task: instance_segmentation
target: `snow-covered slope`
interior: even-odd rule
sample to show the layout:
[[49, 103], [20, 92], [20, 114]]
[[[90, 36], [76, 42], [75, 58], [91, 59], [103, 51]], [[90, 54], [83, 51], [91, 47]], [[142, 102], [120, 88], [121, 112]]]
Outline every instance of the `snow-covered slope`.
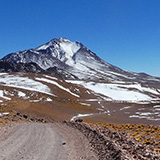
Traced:
[[[50, 54], [54, 57], [65, 63], [69, 65], [72, 65], [74, 62], [73, 57], [77, 51], [81, 48], [81, 44], [77, 42], [72, 42], [66, 39], [62, 38], [58, 39], [60, 40], [55, 39], [49, 42], [48, 43], [37, 48], [35, 49], [38, 51], [42, 51], [48, 49], [50, 50]], [[42, 67], [43, 69], [43, 66]]]
[[67, 80], [67, 82], [80, 85], [86, 88], [91, 90], [95, 93], [101, 94], [102, 95], [109, 98], [104, 98], [105, 100], [110, 101], [115, 101], [137, 103], [148, 103], [153, 102], [157, 100], [160, 100], [160, 89], [151, 88], [146, 86], [143, 86], [137, 83], [125, 84], [126, 83], [121, 84], [115, 83], [100, 83], [81, 81], [71, 80]]

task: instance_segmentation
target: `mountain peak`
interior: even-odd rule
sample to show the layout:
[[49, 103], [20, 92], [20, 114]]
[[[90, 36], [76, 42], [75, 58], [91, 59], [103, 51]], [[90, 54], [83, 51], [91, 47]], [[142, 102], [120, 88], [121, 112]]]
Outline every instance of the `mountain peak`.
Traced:
[[35, 50], [39, 52], [43, 52], [47, 50], [47, 53], [63, 62], [64, 62], [69, 65], [74, 63], [73, 58], [73, 57], [81, 47], [82, 46], [81, 43], [77, 42], [73, 42], [65, 38], [62, 38], [62, 37], [58, 39], [53, 39], [47, 43], [40, 46], [35, 49]]
[[[36, 50], [44, 50], [48, 48], [49, 47], [55, 48], [59, 47], [63, 47], [63, 49], [70, 49], [69, 48], [69, 47], [73, 48], [69, 50], [71, 50], [75, 48], [77, 46], [79, 48], [81, 44], [82, 47], [82, 44], [81, 43], [76, 41], [74, 42], [71, 41], [65, 38], [62, 37], [58, 39], [56, 38], [55, 38], [48, 42], [36, 48]], [[65, 48], [64, 47], [65, 45]]]
[[66, 38], [62, 37], [61, 37], [58, 39], [62, 42], [67, 42], [71, 43], [71, 41]]

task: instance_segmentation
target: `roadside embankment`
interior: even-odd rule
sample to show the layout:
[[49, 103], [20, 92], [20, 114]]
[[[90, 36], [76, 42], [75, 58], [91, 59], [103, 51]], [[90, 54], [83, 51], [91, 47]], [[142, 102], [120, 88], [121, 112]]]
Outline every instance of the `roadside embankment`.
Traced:
[[114, 131], [110, 129], [106, 126], [105, 127], [101, 127], [98, 125], [93, 126], [88, 124], [76, 122], [64, 122], [69, 126], [75, 128], [81, 131], [88, 139], [90, 143], [92, 148], [94, 148], [94, 152], [96, 153], [100, 160], [106, 160], [104, 159], [111, 160], [133, 160], [137, 159], [141, 160], [150, 159], [159, 160], [160, 158], [160, 154], [159, 154], [155, 151], [153, 146], [145, 144], [139, 142], [135, 139], [130, 137], [126, 132], [122, 132]]

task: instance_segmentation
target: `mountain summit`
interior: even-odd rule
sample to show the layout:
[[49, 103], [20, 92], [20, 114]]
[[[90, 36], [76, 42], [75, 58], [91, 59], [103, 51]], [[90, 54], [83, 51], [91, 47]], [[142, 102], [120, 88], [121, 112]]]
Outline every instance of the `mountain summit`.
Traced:
[[68, 79], [83, 79], [87, 80], [88, 79], [96, 81], [123, 81], [132, 82], [130, 81], [143, 82], [149, 84], [155, 84], [155, 82], [160, 82], [160, 78], [153, 77], [146, 74], [141, 74], [125, 71], [119, 68], [104, 61], [100, 58], [94, 53], [85, 47], [82, 43], [78, 42], [73, 42], [65, 38], [61, 38], [59, 39], [54, 39], [34, 49], [31, 49], [9, 54], [2, 59], [0, 65], [1, 71], [5, 70], [4, 63], [8, 63], [12, 66], [10, 70], [15, 71], [19, 71], [19, 67], [23, 71], [41, 73], [48, 73], [53, 75], [57, 75], [63, 78]]

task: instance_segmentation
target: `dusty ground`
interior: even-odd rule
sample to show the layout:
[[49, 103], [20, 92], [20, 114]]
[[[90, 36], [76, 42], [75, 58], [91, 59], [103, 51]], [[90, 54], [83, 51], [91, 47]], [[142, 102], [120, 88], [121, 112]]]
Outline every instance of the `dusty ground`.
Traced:
[[40, 123], [15, 123], [9, 124], [0, 127], [1, 134], [0, 137], [0, 159], [3, 160], [22, 160], [20, 159], [29, 160], [79, 160], [83, 159], [88, 160], [97, 160], [96, 156], [91, 150], [91, 148], [87, 139], [84, 135], [77, 130], [69, 127], [64, 124], [54, 124], [46, 123], [48, 124]]

